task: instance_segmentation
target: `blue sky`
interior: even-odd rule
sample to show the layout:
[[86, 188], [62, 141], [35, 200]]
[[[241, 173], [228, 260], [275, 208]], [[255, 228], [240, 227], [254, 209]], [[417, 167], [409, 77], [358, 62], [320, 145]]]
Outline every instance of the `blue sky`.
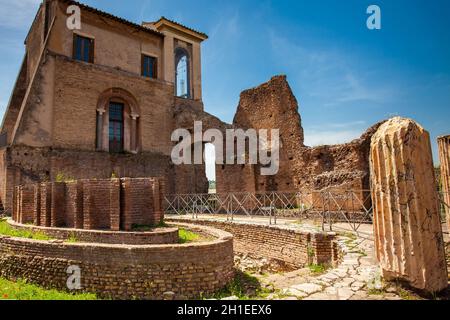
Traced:
[[[450, 133], [450, 0], [419, 1], [407, 0], [384, 1], [349, 0], [343, 1], [325, 0], [309, 1], [229, 0], [225, 1], [203, 0], [180, 1], [162, 0], [85, 0], [84, 3], [137, 22], [154, 20], [163, 15], [206, 33], [211, 37], [203, 45], [203, 89], [205, 109], [225, 121], [232, 121], [241, 91], [266, 81], [275, 74], [286, 74], [299, 103], [307, 145], [342, 143], [358, 137], [375, 122], [396, 115], [413, 118], [430, 131], [436, 160], [436, 136]], [[23, 42], [40, 0], [0, 1], [0, 36], [3, 41], [0, 64], [0, 113], [4, 112], [23, 54]], [[366, 8], [372, 4], [380, 5], [382, 15], [382, 30], [369, 31], [366, 27]]]

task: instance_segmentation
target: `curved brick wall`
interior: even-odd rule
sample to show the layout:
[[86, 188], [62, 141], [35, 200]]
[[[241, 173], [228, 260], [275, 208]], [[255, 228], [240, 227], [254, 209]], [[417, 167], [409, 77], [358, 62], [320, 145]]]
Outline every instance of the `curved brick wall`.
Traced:
[[[337, 265], [339, 258], [339, 250], [334, 233], [306, 232], [284, 228], [280, 226], [258, 225], [254, 224], [234, 222], [224, 222], [205, 219], [189, 220], [189, 222], [198, 225], [209, 226], [226, 231], [232, 234], [234, 238], [234, 252], [241, 253], [257, 258], [262, 258], [271, 259], [280, 262], [293, 269], [301, 268], [308, 264], [326, 264]], [[187, 219], [171, 217], [165, 219], [172, 222], [185, 222]]]
[[0, 276], [7, 278], [22, 278], [43, 286], [65, 290], [68, 276], [66, 271], [69, 265], [78, 265], [81, 269], [81, 284], [84, 291], [95, 292], [102, 297], [117, 299], [162, 299], [165, 292], [172, 291], [177, 299], [199, 297], [201, 293], [212, 293], [224, 287], [234, 276], [233, 238], [229, 233], [215, 229], [183, 224], [179, 225], [185, 228], [207, 234], [216, 239], [211, 241], [179, 245], [146, 245], [142, 246], [94, 244], [90, 243], [56, 243], [52, 241], [40, 241], [0, 236]]
[[119, 179], [96, 179], [65, 182], [51, 182], [18, 186], [14, 189], [14, 201], [12, 217], [14, 221], [24, 224], [32, 223], [33, 225], [45, 227], [61, 227], [92, 230], [132, 231], [134, 225], [157, 225], [164, 217], [161, 206], [162, 199], [165, 192], [165, 181], [161, 178], [123, 178]]
[[17, 223], [10, 219], [7, 221], [14, 229], [22, 229], [42, 232], [55, 239], [66, 240], [72, 237], [76, 238], [77, 242], [91, 242], [109, 244], [124, 244], [135, 245], [158, 244], [176, 244], [179, 240], [179, 229], [175, 227], [165, 228], [160, 228], [150, 232], [125, 232], [107, 231], [85, 230], [78, 229], [56, 228], [38, 227], [31, 225], [25, 225]]

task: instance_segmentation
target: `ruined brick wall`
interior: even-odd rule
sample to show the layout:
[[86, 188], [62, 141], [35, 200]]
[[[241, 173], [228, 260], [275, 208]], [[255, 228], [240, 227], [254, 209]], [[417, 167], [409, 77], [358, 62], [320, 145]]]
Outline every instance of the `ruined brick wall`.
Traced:
[[17, 220], [19, 222], [23, 224], [34, 223], [34, 210], [36, 193], [35, 188], [37, 187], [33, 186], [22, 186], [18, 187], [16, 191], [17, 197], [17, 202], [16, 206], [17, 210], [14, 214], [14, 216]]
[[83, 181], [83, 210], [84, 222], [83, 224], [85, 229], [101, 229], [118, 231], [120, 228], [120, 181], [117, 179], [113, 179], [109, 180], [93, 180]]
[[162, 206], [164, 187], [164, 179], [156, 178], [144, 178], [140, 179], [129, 179], [85, 180], [67, 183], [59, 182], [45, 183], [16, 187], [15, 196], [15, 203], [13, 215], [14, 220], [23, 223], [34, 223], [38, 226], [53, 227], [79, 228], [97, 230], [123, 230], [130, 231], [134, 225], [156, 225], [164, 218]]
[[131, 230], [133, 224], [142, 225], [155, 225], [160, 221], [159, 217], [154, 217], [152, 208], [154, 208], [153, 197], [153, 191], [152, 186], [154, 182], [147, 179], [123, 179], [121, 182], [121, 203], [122, 207], [121, 226], [121, 230]]
[[64, 216], [66, 227], [69, 228], [84, 229], [83, 202], [83, 183], [80, 181], [73, 182], [66, 182], [66, 198], [64, 210], [65, 215]]
[[[264, 258], [275, 261], [295, 270], [311, 263], [320, 264], [328, 264], [332, 265], [336, 263], [336, 257], [338, 256], [335, 238], [334, 234], [328, 234], [304, 232], [280, 228], [275, 226], [267, 226], [246, 224], [235, 222], [224, 222], [200, 219], [195, 221], [196, 224], [214, 227], [228, 232], [232, 234], [234, 238], [234, 251], [238, 253], [247, 254], [252, 257], [257, 258]], [[170, 218], [170, 222], [183, 222], [183, 219]]]
[[269, 82], [257, 87], [243, 92], [233, 124], [233, 128], [280, 129], [280, 170], [275, 176], [261, 176], [259, 166], [223, 166], [216, 169], [218, 193], [234, 191], [289, 191], [301, 189], [321, 190], [325, 188], [331, 188], [361, 190], [370, 188], [369, 181], [369, 157], [370, 139], [382, 122], [377, 124], [370, 128], [358, 139], [346, 144], [338, 145], [311, 147], [304, 146], [304, 135], [298, 110], [298, 104], [284, 76], [273, 77]]
[[[211, 294], [223, 288], [234, 276], [233, 237], [228, 233], [203, 227], [200, 231], [208, 233], [214, 240], [206, 242], [183, 245], [146, 245], [140, 246], [79, 243], [58, 243], [0, 236], [0, 276], [9, 279], [21, 278], [44, 287], [67, 290], [67, 268], [73, 264], [81, 268], [81, 285], [83, 291], [96, 293], [102, 298], [125, 299], [162, 299], [165, 292], [175, 292], [175, 299], [187, 299], [200, 298], [200, 293]], [[200, 227], [183, 225], [183, 228], [197, 232]]]
[[37, 225], [45, 227], [51, 227], [51, 216], [52, 204], [51, 206], [52, 200], [52, 183], [43, 183], [36, 189], [39, 190], [40, 205], [40, 209], [36, 208], [35, 210], [36, 214], [39, 210], [39, 215], [36, 215], [35, 220], [40, 222]]

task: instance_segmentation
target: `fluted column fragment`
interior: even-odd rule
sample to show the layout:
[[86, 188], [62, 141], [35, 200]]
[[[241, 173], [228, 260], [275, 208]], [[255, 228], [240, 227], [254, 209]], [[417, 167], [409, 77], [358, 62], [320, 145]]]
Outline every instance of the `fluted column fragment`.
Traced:
[[390, 280], [396, 279], [407, 282], [411, 286], [417, 289], [432, 293], [441, 291], [447, 287], [448, 282], [442, 228], [440, 220], [438, 200], [429, 134], [419, 125], [411, 120], [398, 117], [389, 120], [381, 126], [372, 138], [370, 161], [372, 198], [374, 207], [374, 231], [377, 257], [385, 279]]
[[446, 214], [447, 220], [447, 227], [450, 231], [450, 135], [446, 136], [440, 137], [438, 139], [438, 144], [441, 173], [442, 191], [443, 193], [442, 197]]

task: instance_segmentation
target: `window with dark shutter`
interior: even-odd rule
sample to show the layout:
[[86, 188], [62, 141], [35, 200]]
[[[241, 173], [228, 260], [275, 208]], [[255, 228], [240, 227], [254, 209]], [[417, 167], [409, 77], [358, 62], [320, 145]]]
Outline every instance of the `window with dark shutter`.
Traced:
[[111, 102], [109, 108], [109, 151], [114, 153], [123, 152], [124, 140], [123, 141], [124, 131], [124, 105], [120, 103]]
[[142, 55], [142, 76], [150, 78], [157, 78], [157, 59], [154, 57], [149, 56], [145, 55]]
[[92, 63], [94, 62], [94, 39], [89, 38], [78, 35], [74, 35], [74, 44], [73, 57], [75, 60], [87, 62]]

